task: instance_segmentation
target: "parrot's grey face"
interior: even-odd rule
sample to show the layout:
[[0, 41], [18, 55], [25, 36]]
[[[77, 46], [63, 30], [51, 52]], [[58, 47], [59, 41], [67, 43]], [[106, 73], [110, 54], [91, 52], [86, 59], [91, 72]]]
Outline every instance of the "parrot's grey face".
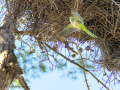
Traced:
[[74, 21], [74, 17], [70, 16], [70, 19], [69, 17], [70, 22], [73, 22]]

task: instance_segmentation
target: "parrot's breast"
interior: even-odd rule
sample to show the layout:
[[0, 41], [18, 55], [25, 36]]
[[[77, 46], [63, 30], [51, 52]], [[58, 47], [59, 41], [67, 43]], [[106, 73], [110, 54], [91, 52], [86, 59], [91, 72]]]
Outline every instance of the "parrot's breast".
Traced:
[[80, 30], [80, 24], [82, 23], [75, 21], [71, 22], [71, 24], [79, 30]]

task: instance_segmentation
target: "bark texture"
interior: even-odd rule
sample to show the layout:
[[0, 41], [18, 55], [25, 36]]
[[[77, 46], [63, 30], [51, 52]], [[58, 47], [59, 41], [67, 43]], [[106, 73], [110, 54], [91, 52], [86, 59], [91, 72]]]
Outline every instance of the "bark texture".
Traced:
[[7, 12], [0, 28], [0, 90], [8, 90], [9, 88], [9, 87], [13, 81], [14, 79], [18, 79], [20, 83], [25, 90], [29, 90], [29, 89], [22, 75], [20, 74], [23, 74], [21, 67], [17, 64], [17, 60], [16, 56], [15, 56], [13, 51], [15, 46], [14, 43], [14, 35], [12, 31], [13, 29], [12, 17], [10, 13], [8, 12]]

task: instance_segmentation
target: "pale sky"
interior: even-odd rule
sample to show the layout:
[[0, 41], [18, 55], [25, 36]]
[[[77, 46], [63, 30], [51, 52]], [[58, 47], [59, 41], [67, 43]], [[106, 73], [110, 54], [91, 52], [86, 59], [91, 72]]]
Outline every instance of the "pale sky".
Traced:
[[[46, 74], [40, 75], [42, 76], [38, 79], [34, 80], [35, 79], [30, 79], [31, 83], [30, 85], [29, 83], [31, 90], [88, 90], [86, 86], [86, 83], [84, 82], [85, 78], [84, 80], [84, 75], [80, 74], [78, 74], [78, 80], [73, 80], [70, 78], [66, 76], [67, 77], [61, 77], [62, 73], [62, 71], [61, 71], [53, 70], [55, 71]], [[90, 74], [87, 75], [88, 83], [90, 86], [91, 84], [90, 89], [91, 90], [101, 90], [99, 89], [103, 90], [106, 90], [106, 88], [102, 88], [102, 85], [95, 80]], [[116, 84], [114, 87], [113, 83], [115, 82], [112, 82], [112, 84], [113, 90], [120, 90], [118, 89], [120, 88], [119, 84]], [[112, 90], [108, 83], [107, 86], [109, 86], [110, 87], [110, 90]], [[100, 81], [102, 78], [103, 77], [99, 77]], [[106, 82], [101, 81], [104, 83]]]

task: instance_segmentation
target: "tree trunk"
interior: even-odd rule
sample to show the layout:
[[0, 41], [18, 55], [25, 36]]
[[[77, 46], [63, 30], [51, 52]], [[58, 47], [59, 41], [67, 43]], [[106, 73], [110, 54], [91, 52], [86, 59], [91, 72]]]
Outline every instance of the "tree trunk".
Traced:
[[14, 35], [12, 31], [13, 29], [12, 17], [10, 13], [8, 12], [7, 12], [0, 28], [0, 90], [9, 90], [9, 87], [13, 81], [13, 80], [17, 78], [22, 86], [25, 90], [29, 90], [29, 89], [26, 83], [25, 82], [24, 78], [20, 75], [24, 73], [22, 71], [21, 69], [17, 63], [17, 59], [16, 56], [15, 56], [13, 51], [15, 46], [14, 43]]

